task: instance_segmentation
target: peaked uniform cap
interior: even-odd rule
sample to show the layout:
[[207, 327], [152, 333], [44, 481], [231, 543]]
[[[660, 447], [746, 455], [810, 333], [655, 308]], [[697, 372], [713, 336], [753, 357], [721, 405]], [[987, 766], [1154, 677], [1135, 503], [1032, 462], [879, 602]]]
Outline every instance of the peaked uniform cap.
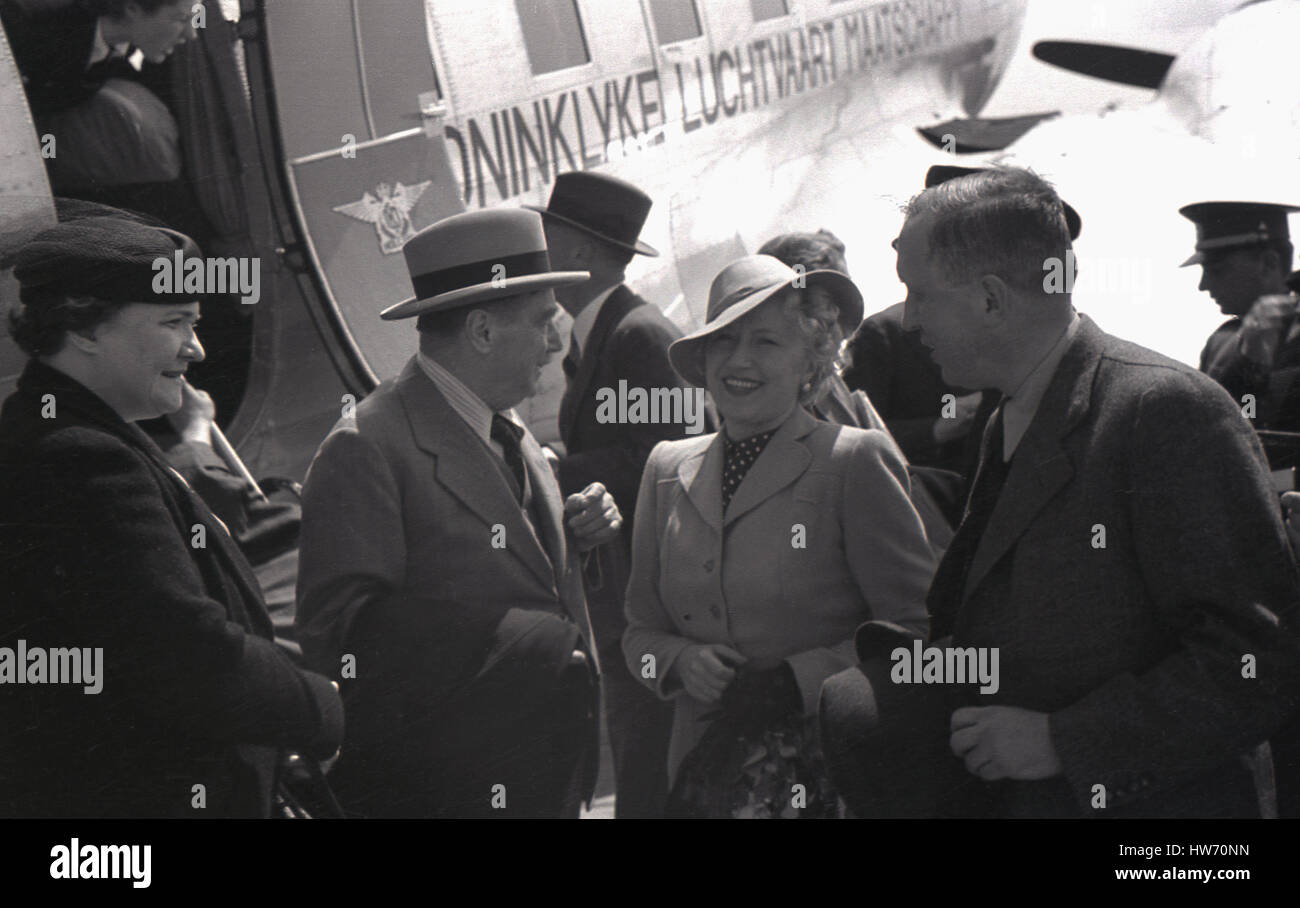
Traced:
[[648, 256], [659, 256], [658, 251], [638, 238], [653, 202], [648, 195], [631, 183], [603, 173], [580, 171], [572, 171], [557, 175], [547, 207], [523, 206], [596, 237], [621, 249]]
[[1285, 204], [1232, 201], [1208, 201], [1185, 206], [1178, 211], [1196, 225], [1197, 239], [1194, 254], [1182, 263], [1182, 267], [1204, 263], [1210, 254], [1263, 245], [1272, 240], [1289, 240], [1288, 214], [1300, 211], [1300, 207]]
[[464, 212], [439, 221], [412, 237], [402, 248], [415, 295], [383, 310], [380, 317], [386, 320], [409, 318], [428, 312], [445, 310], [588, 280], [591, 274], [585, 271], [552, 271], [541, 221], [537, 215], [517, 208]]
[[668, 351], [671, 365], [681, 378], [697, 387], [705, 387], [704, 352], [708, 337], [751, 312], [772, 296], [801, 280], [806, 287], [821, 287], [828, 291], [839, 312], [839, 323], [846, 338], [856, 329], [862, 320], [864, 302], [860, 292], [848, 276], [836, 271], [824, 269], [798, 272], [774, 257], [766, 255], [750, 255], [729, 264], [715, 277], [710, 289], [705, 326], [671, 344]]

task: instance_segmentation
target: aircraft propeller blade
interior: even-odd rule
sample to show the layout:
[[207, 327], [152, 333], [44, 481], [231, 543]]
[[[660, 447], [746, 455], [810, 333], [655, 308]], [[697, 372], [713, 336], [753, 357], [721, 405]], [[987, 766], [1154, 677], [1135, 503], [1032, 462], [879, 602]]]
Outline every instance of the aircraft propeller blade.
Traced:
[[1066, 41], [1038, 41], [1033, 48], [1033, 55], [1039, 60], [1076, 73], [1140, 88], [1158, 89], [1175, 58], [1172, 54], [1108, 44]]
[[1048, 112], [1001, 118], [977, 118], [955, 119], [931, 126], [916, 128], [920, 134], [941, 150], [963, 154], [996, 151], [1006, 148], [1039, 123], [1059, 115], [1059, 111]]

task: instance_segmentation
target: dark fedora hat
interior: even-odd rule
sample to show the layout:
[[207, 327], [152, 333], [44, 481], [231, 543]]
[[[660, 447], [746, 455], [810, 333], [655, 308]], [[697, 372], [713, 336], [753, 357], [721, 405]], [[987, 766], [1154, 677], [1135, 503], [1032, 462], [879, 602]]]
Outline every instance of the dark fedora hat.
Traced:
[[801, 280], [808, 287], [824, 287], [839, 310], [839, 323], [846, 337], [856, 330], [862, 319], [864, 304], [861, 294], [850, 278], [840, 272], [824, 269], [798, 272], [770, 255], [750, 255], [729, 264], [715, 277], [710, 288], [705, 326], [671, 344], [668, 352], [671, 365], [681, 378], [694, 386], [703, 387], [705, 383], [703, 356], [706, 339], [715, 332], [743, 317], [778, 292]]
[[1182, 267], [1204, 263], [1208, 255], [1267, 244], [1272, 241], [1289, 241], [1288, 215], [1300, 210], [1297, 206], [1284, 204], [1234, 201], [1207, 201], [1188, 205], [1179, 209], [1179, 213], [1196, 224], [1197, 238], [1194, 254], [1182, 263]]
[[547, 207], [523, 206], [583, 231], [622, 249], [646, 256], [659, 256], [658, 251], [638, 238], [653, 203], [649, 196], [631, 183], [606, 174], [584, 171], [571, 171], [557, 175]]
[[855, 640], [861, 664], [831, 676], [822, 686], [819, 703], [819, 727], [827, 771], [838, 794], [858, 818], [929, 818], [941, 815], [967, 786], [961, 765], [949, 749], [947, 692], [943, 685], [893, 683], [891, 654], [896, 647], [910, 648], [917, 635], [889, 622], [871, 621], [859, 628]]
[[[940, 164], [931, 166], [926, 173], [924, 188], [928, 189], [952, 179], [986, 171], [990, 168], [982, 168]], [[1063, 200], [1061, 202], [1069, 234], [1072, 241], [1077, 240], [1081, 232], [1081, 218], [1077, 211], [1068, 203]]]
[[518, 209], [490, 209], [457, 214], [437, 222], [411, 238], [402, 248], [415, 295], [381, 311], [381, 318], [392, 321], [426, 313], [589, 280], [589, 271], [552, 271], [541, 221], [536, 214]]

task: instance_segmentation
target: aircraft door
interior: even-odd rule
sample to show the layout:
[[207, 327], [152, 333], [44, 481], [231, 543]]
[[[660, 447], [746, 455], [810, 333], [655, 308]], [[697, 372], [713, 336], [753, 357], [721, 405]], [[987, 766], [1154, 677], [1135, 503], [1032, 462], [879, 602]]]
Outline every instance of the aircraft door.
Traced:
[[410, 295], [410, 284], [401, 251], [402, 244], [423, 227], [465, 208], [449, 164], [443, 134], [444, 98], [440, 82], [439, 61], [425, 0], [315, 0], [263, 4], [282, 157], [291, 203], [299, 221], [306, 261], [318, 277], [325, 317], [334, 321], [334, 335], [377, 381], [395, 375], [416, 346], [410, 323], [380, 321], [380, 310]]

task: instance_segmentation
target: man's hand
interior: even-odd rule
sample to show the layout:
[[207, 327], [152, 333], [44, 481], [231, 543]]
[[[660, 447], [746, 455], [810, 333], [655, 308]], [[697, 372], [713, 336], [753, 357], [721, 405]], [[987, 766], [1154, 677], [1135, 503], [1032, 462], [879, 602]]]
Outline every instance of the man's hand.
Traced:
[[1296, 299], [1286, 293], [1261, 296], [1253, 305], [1242, 321], [1238, 334], [1238, 348], [1241, 354], [1255, 364], [1264, 367], [1271, 367], [1279, 344], [1281, 331], [1289, 317], [1296, 309]]
[[1300, 492], [1288, 491], [1281, 494], [1281, 503], [1285, 513], [1285, 524], [1293, 551], [1300, 557]]
[[968, 771], [987, 782], [1002, 779], [1033, 780], [1049, 778], [1061, 773], [1062, 765], [1051, 741], [1047, 714], [1014, 707], [993, 706], [989, 707], [967, 707], [956, 710], [951, 717], [950, 746], [954, 754], [963, 760]]
[[185, 443], [207, 445], [211, 445], [211, 428], [215, 419], [215, 406], [210, 396], [203, 390], [194, 388], [188, 381], [182, 381], [182, 401], [180, 409], [166, 417]]
[[941, 417], [935, 420], [932, 431], [935, 442], [942, 444], [963, 437], [970, 429], [982, 398], [982, 394], [977, 392], [955, 398], [955, 411], [952, 417]]
[[601, 483], [593, 483], [580, 493], [573, 494], [566, 499], [564, 507], [567, 526], [571, 531], [580, 552], [585, 552], [616, 538], [621, 530], [623, 521], [617, 505]]
[[747, 661], [745, 657], [733, 649], [721, 644], [689, 645], [679, 655], [672, 668], [688, 694], [695, 699], [707, 704], [717, 703], [736, 676], [736, 669]]

